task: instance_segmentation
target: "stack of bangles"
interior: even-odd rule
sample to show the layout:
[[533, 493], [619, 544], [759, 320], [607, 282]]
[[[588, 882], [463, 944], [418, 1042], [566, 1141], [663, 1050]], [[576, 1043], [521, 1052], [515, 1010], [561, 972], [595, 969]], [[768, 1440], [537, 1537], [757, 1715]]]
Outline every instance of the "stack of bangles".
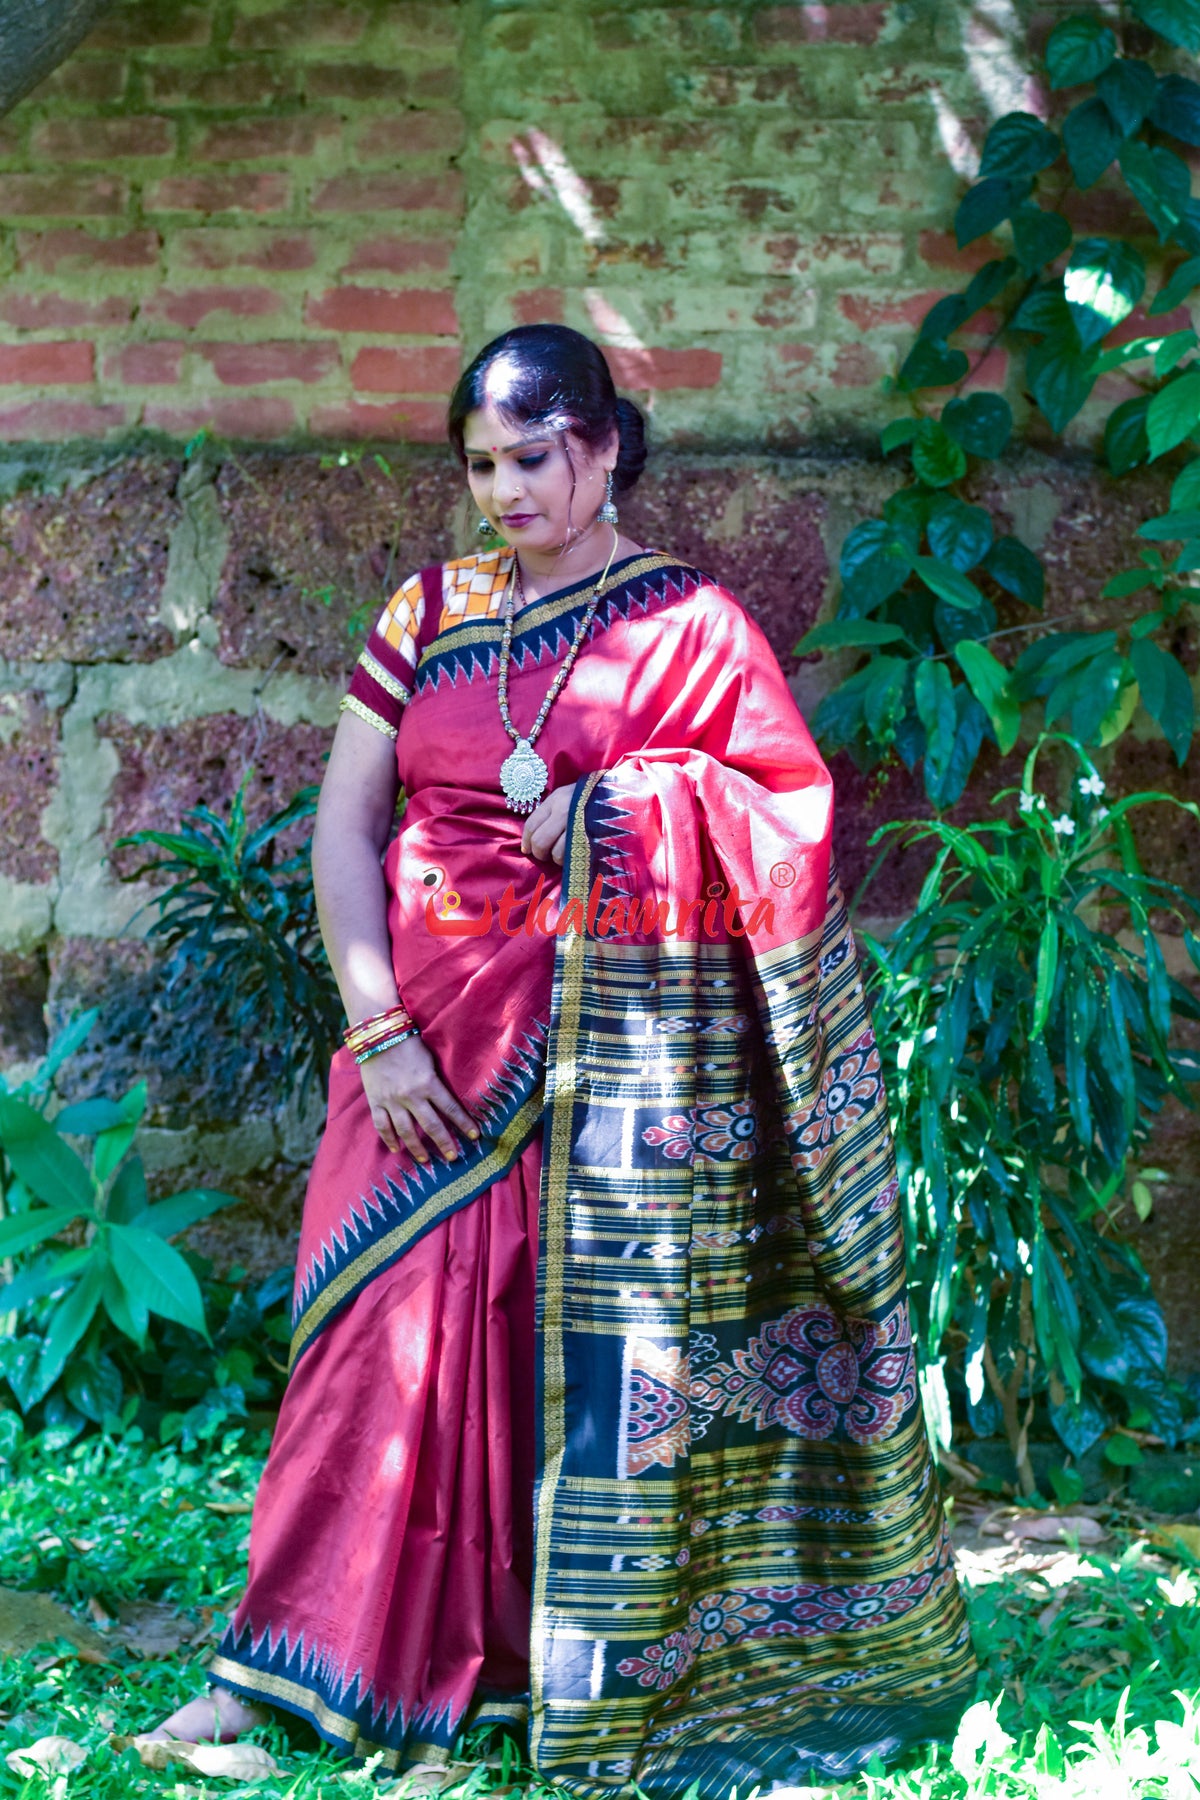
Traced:
[[420, 1032], [404, 1005], [400, 1004], [346, 1028], [342, 1035], [346, 1046], [360, 1065], [374, 1056], [392, 1048]]

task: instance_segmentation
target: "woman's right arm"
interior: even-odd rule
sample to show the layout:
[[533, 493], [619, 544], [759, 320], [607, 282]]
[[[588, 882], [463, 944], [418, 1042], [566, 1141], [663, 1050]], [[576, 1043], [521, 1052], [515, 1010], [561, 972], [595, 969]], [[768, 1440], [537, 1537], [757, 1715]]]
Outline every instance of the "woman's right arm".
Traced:
[[[319, 800], [312, 849], [313, 878], [322, 937], [349, 1021], [355, 1023], [399, 1004], [387, 927], [387, 895], [382, 860], [394, 819], [398, 785], [393, 741], [348, 710], [341, 715]], [[397, 1151], [402, 1141], [417, 1160], [429, 1161], [421, 1130], [448, 1159], [458, 1154], [446, 1120], [470, 1138], [479, 1136], [475, 1124], [439, 1077], [433, 1058], [417, 1036], [359, 1065], [375, 1128], [390, 1150]]]

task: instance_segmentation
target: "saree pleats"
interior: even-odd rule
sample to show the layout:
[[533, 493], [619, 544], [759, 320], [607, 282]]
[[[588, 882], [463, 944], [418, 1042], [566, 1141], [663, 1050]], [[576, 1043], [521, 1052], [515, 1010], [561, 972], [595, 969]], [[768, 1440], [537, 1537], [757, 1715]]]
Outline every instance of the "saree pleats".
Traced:
[[[624, 564], [538, 742], [554, 787], [575, 782], [564, 867], [530, 859], [498, 785], [509, 743], [495, 703], [500, 624], [493, 609], [422, 636], [396, 748], [408, 808], [385, 863], [396, 982], [447, 1082], [484, 1129], [461, 1157], [419, 1165], [379, 1144], [353, 1063], [335, 1057], [328, 1126], [309, 1183], [297, 1276], [293, 1373], [252, 1523], [250, 1583], [214, 1667], [214, 1677], [302, 1712], [331, 1740], [393, 1767], [446, 1756], [472, 1719], [529, 1716], [529, 1751], [540, 1776], [583, 1800], [637, 1786], [653, 1800], [841, 1776], [952, 1725], [974, 1686], [974, 1666], [920, 1408], [904, 1281], [904, 1250], [886, 1102], [853, 939], [831, 858], [831, 783], [764, 637], [732, 595], [669, 558], [648, 552]], [[510, 708], [519, 725], [535, 718], [587, 598], [584, 584], [523, 609], [514, 632]], [[479, 581], [494, 595], [505, 571], [493, 552]]]

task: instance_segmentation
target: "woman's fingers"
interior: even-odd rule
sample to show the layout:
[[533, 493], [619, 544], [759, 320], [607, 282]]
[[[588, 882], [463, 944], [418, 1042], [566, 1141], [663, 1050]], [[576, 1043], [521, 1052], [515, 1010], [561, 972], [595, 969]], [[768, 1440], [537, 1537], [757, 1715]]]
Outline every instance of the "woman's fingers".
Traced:
[[446, 1160], [454, 1160], [458, 1154], [457, 1147], [446, 1125], [432, 1104], [428, 1100], [416, 1098], [410, 1101], [410, 1108], [420, 1127]]
[[389, 1112], [383, 1105], [371, 1102], [370, 1109], [372, 1121], [378, 1134], [388, 1149], [394, 1153], [398, 1153], [400, 1141]]
[[449, 1119], [463, 1135], [472, 1140], [477, 1139], [479, 1135], [479, 1127], [458, 1101], [452, 1092], [436, 1076], [429, 1097], [445, 1117]]
[[565, 828], [555, 842], [551, 852], [553, 860], [560, 865], [564, 863], [566, 844], [566, 833]]

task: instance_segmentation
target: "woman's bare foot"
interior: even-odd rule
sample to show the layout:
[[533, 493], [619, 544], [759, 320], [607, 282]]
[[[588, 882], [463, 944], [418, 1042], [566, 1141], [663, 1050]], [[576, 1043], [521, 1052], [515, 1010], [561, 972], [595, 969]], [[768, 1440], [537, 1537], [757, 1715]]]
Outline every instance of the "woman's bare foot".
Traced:
[[269, 1715], [265, 1709], [246, 1702], [226, 1688], [215, 1684], [205, 1695], [192, 1699], [149, 1732], [141, 1735], [152, 1741], [171, 1740], [193, 1743], [230, 1743], [254, 1727], [267, 1722]]

